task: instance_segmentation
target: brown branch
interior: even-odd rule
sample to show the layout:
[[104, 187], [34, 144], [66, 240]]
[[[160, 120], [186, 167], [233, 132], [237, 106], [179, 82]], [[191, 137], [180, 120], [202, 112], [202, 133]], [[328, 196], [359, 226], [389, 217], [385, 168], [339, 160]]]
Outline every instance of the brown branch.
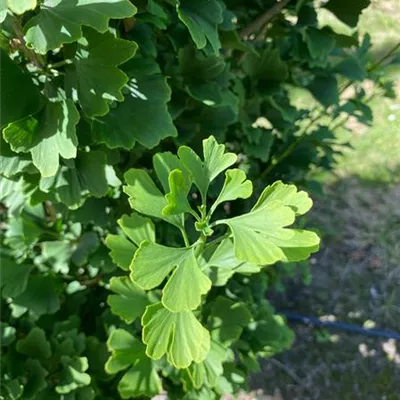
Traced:
[[241, 30], [240, 35], [241, 38], [248, 36], [255, 31], [257, 31], [271, 20], [277, 15], [281, 12], [281, 10], [292, 0], [282, 0], [277, 2], [274, 6], [267, 10], [262, 14], [254, 21], [249, 25]]
[[17, 37], [11, 40], [11, 45], [12, 47], [20, 49], [25, 55], [35, 66], [42, 69], [44, 65], [44, 61], [40, 55], [35, 53], [35, 52], [27, 47], [25, 42], [24, 35], [20, 22], [17, 18], [14, 18], [13, 25], [14, 30]]
[[101, 273], [95, 277], [91, 279], [85, 279], [85, 278], [81, 280], [78, 279], [78, 281], [81, 285], [88, 286], [94, 286], [98, 284], [102, 280], [103, 276], [103, 274]]

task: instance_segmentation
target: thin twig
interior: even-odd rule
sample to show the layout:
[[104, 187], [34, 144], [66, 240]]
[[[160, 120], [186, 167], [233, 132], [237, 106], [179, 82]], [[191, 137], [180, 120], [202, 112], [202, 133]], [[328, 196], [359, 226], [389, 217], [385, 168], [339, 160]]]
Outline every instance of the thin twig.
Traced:
[[27, 47], [25, 42], [24, 35], [20, 21], [16, 18], [14, 18], [13, 23], [13, 27], [17, 37], [17, 39], [13, 41], [14, 45], [23, 51], [26, 56], [33, 64], [39, 68], [43, 68], [44, 64], [45, 64], [43, 58]]
[[240, 37], [243, 38], [258, 30], [279, 14], [284, 7], [291, 1], [289, 0], [282, 0], [274, 5], [274, 6], [267, 10], [262, 14], [254, 21], [249, 25], [241, 30]]
[[90, 279], [78, 280], [81, 285], [88, 286], [94, 286], [98, 284], [102, 280], [103, 276], [103, 274], [101, 273], [95, 277]]
[[270, 358], [269, 361], [280, 368], [288, 375], [300, 386], [304, 389], [307, 389], [307, 387], [303, 382], [301, 378], [297, 375], [290, 369], [284, 364], [278, 360], [274, 358]]

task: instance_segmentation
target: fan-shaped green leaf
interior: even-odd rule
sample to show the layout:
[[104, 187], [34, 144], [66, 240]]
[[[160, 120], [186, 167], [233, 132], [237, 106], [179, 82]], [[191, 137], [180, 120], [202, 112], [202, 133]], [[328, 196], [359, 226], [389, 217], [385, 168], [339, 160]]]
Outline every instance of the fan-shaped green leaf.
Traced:
[[107, 302], [110, 306], [113, 313], [117, 315], [127, 323], [130, 324], [144, 313], [145, 308], [149, 304], [149, 300], [144, 290], [139, 287], [127, 277], [113, 277], [110, 281], [110, 290], [117, 294], [108, 295]]
[[190, 189], [190, 184], [185, 177], [183, 172], [178, 169], [174, 169], [169, 175], [169, 181], [170, 193], [167, 193], [165, 197], [167, 201], [168, 205], [165, 206], [162, 211], [163, 215], [172, 215], [190, 212], [192, 210], [187, 197], [189, 193]]
[[13, 299], [13, 304], [28, 309], [31, 314], [36, 318], [37, 318], [45, 314], [53, 314], [59, 310], [60, 306], [60, 299], [58, 295], [58, 289], [57, 284], [54, 278], [48, 276], [36, 275], [30, 277], [25, 290], [19, 295]]
[[211, 314], [209, 318], [209, 325], [212, 339], [226, 346], [230, 345], [239, 338], [245, 326], [251, 321], [252, 317], [251, 313], [243, 303], [235, 302], [232, 300], [221, 296], [216, 299], [212, 305]]
[[298, 192], [296, 186], [282, 183], [281, 181], [276, 181], [271, 185], [267, 186], [263, 191], [252, 210], [256, 210], [261, 208], [276, 200], [280, 201], [285, 205], [289, 206], [295, 211], [296, 215], [303, 215], [311, 209], [313, 203], [306, 192], [302, 191]]
[[125, 73], [120, 70], [117, 66], [129, 60], [135, 53], [137, 49], [137, 43], [117, 38], [109, 32], [102, 34], [90, 29], [84, 29], [85, 36], [80, 39], [78, 43], [78, 47], [73, 65], [67, 68], [67, 77], [71, 85], [76, 88], [78, 100], [83, 110], [89, 117], [106, 115], [109, 111], [109, 107], [108, 103], [112, 101], [123, 101], [124, 97], [121, 90], [129, 79]]
[[47, 192], [52, 189], [56, 192], [58, 199], [70, 208], [75, 209], [79, 207], [84, 201], [84, 195], [86, 191], [96, 197], [102, 197], [108, 192], [108, 184], [106, 176], [106, 163], [107, 161], [106, 154], [100, 151], [96, 151], [84, 152], [82, 151], [78, 153], [76, 160], [60, 167], [55, 176], [47, 178], [42, 178], [40, 182], [40, 190]]
[[148, 148], [154, 148], [163, 138], [177, 136], [177, 132], [167, 108], [167, 104], [171, 97], [171, 91], [157, 63], [151, 58], [147, 59], [136, 57], [123, 66], [129, 80], [124, 88], [129, 92], [125, 95], [124, 101], [111, 110], [105, 117], [95, 119], [92, 124], [92, 131], [97, 140], [111, 148], [122, 147], [130, 150], [136, 142]]
[[233, 240], [230, 237], [222, 241], [218, 246], [207, 262], [206, 267], [210, 269], [209, 276], [213, 283], [213, 286], [224, 286], [230, 278], [236, 273], [244, 274], [246, 275], [260, 272], [261, 267], [248, 262], [244, 262], [237, 259], [234, 252]]
[[26, 288], [29, 275], [33, 269], [33, 266], [24, 264], [18, 264], [13, 260], [7, 257], [1, 256], [1, 279], [0, 284], [2, 297], [15, 297], [24, 292]]
[[150, 219], [141, 216], [133, 212], [130, 216], [124, 214], [117, 222], [126, 236], [122, 235], [108, 235], [106, 239], [106, 245], [111, 251], [110, 255], [112, 259], [118, 266], [124, 270], [129, 270], [129, 266], [132, 261], [135, 252], [137, 248], [143, 240], [147, 240], [151, 242], [155, 242], [155, 228], [153, 223]]
[[357, 26], [358, 21], [362, 11], [364, 9], [370, 4], [370, 0], [354, 0], [350, 2], [343, 0], [330, 0], [323, 6], [332, 12], [340, 19], [345, 23], [353, 27]]
[[151, 242], [155, 242], [155, 230], [154, 223], [148, 218], [139, 215], [135, 213], [130, 214], [132, 215], [123, 215], [117, 222], [118, 224], [129, 239], [138, 247], [142, 241], [146, 240]]
[[142, 318], [143, 332], [143, 342], [147, 345], [146, 354], [153, 359], [159, 359], [166, 354], [169, 362], [177, 368], [187, 368], [194, 361], [199, 363], [203, 361], [210, 347], [210, 337], [208, 332], [195, 317], [192, 312], [172, 312], [162, 307], [161, 303], [149, 306]]
[[16, 348], [19, 353], [26, 355], [30, 357], [42, 360], [51, 357], [51, 351], [50, 342], [46, 338], [45, 332], [41, 329], [37, 327], [33, 327], [30, 331], [26, 337], [17, 341]]
[[[233, 235], [234, 241], [235, 256], [240, 260], [249, 262], [258, 265], [266, 265], [274, 263], [278, 261], [298, 261], [307, 257], [318, 249], [319, 239], [314, 232], [290, 229], [285, 228], [293, 223], [295, 219], [295, 213], [291, 207], [284, 205], [285, 200], [291, 202], [285, 196], [285, 190], [277, 194], [282, 196], [283, 201], [277, 200], [268, 201], [268, 194], [265, 197], [261, 196], [261, 200], [250, 213], [237, 217], [217, 222], [217, 224], [224, 223], [229, 226]], [[303, 205], [302, 196], [296, 196], [294, 202], [300, 199], [300, 209], [302, 211], [308, 207], [307, 201]], [[268, 193], [272, 189], [268, 187], [264, 193]], [[280, 189], [285, 189], [282, 185]]]
[[178, 157], [170, 152], [165, 152], [161, 153], [158, 153], [153, 156], [153, 166], [158, 178], [162, 185], [165, 193], [168, 193], [170, 189], [169, 180], [169, 176], [172, 171], [176, 169], [182, 171], [186, 180], [189, 181], [189, 178], [183, 166]]
[[211, 214], [218, 205], [222, 203], [227, 201], [231, 201], [235, 200], [239, 198], [245, 199], [251, 196], [253, 190], [253, 186], [251, 180], [246, 180], [246, 176], [245, 172], [239, 169], [230, 169], [225, 172], [225, 179], [223, 187], [215, 202], [211, 208]]
[[53, 103], [49, 101], [42, 112], [33, 116], [13, 123], [4, 129], [4, 138], [10, 145], [12, 150], [19, 152], [31, 152], [34, 165], [38, 168], [44, 178], [56, 175], [59, 165], [59, 156], [68, 159], [76, 157], [78, 141], [75, 127], [79, 120], [79, 114], [72, 100], [66, 100]]
[[123, 399], [134, 397], [146, 396], [151, 397], [159, 394], [162, 390], [162, 382], [155, 369], [152, 360], [148, 358], [145, 352], [145, 346], [128, 332], [122, 329], [116, 329], [111, 334], [107, 342], [107, 347], [112, 354], [108, 360], [105, 367], [107, 373], [114, 374], [129, 368], [120, 381], [118, 385], [118, 389]]
[[7, 2], [8, 8], [15, 14], [20, 15], [30, 10], [33, 10], [37, 5], [37, 0], [6, 0]]
[[163, 290], [162, 304], [170, 310], [175, 312], [192, 310], [197, 308], [201, 301], [201, 296], [207, 293], [211, 287], [211, 282], [207, 276], [201, 271], [192, 248], [172, 248], [144, 241], [137, 251], [130, 267], [131, 271], [131, 279], [146, 290], [150, 290], [160, 285], [172, 270], [174, 271]]
[[132, 208], [140, 213], [165, 220], [179, 228], [183, 227], [183, 221], [181, 216], [164, 216], [162, 213], [163, 208], [167, 205], [167, 202], [160, 190], [158, 189], [148, 173], [140, 169], [131, 169], [124, 174], [124, 176], [127, 186], [122, 187], [124, 191], [129, 197], [129, 202]]
[[49, 50], [53, 50], [59, 47], [64, 43], [71, 43], [79, 39], [82, 35], [82, 26], [88, 26], [100, 32], [106, 32], [108, 28], [109, 18], [115, 18], [113, 19], [132, 17], [136, 12], [136, 7], [131, 4], [128, 0], [45, 0], [40, 4], [41, 10], [37, 15], [30, 19], [25, 27], [26, 35], [26, 41], [34, 47], [37, 52], [44, 54]]
[[233, 352], [227, 349], [219, 343], [211, 339], [211, 344], [210, 349], [204, 361], [200, 363], [192, 363], [188, 369], [189, 376], [195, 388], [200, 388], [203, 386], [214, 387], [218, 378], [223, 374], [223, 363], [229, 356], [233, 357]]
[[223, 22], [222, 12], [222, 8], [216, 0], [198, 0], [195, 2], [188, 0], [179, 0], [177, 3], [177, 9], [178, 15], [181, 20], [187, 27], [198, 49], [204, 49], [208, 42], [215, 53], [218, 53], [221, 46], [218, 34], [218, 25]]
[[91, 381], [90, 375], [86, 373], [88, 366], [88, 361], [86, 357], [77, 357], [61, 356], [61, 362], [63, 366], [63, 369], [61, 373], [60, 381], [56, 387], [55, 386], [55, 391], [60, 394], [67, 394], [79, 388], [82, 388], [89, 385]]
[[236, 162], [237, 156], [233, 153], [225, 153], [225, 145], [217, 143], [216, 139], [212, 135], [209, 138], [203, 141], [203, 151], [204, 161], [190, 148], [186, 146], [181, 146], [178, 150], [178, 156], [201, 193], [203, 199], [205, 199], [209, 185], [221, 172], [229, 167]]
[[107, 247], [111, 250], [110, 255], [114, 263], [118, 265], [122, 270], [129, 271], [129, 266], [132, 260], [137, 247], [131, 242], [122, 235], [113, 235], [109, 234], [106, 239], [106, 243]]

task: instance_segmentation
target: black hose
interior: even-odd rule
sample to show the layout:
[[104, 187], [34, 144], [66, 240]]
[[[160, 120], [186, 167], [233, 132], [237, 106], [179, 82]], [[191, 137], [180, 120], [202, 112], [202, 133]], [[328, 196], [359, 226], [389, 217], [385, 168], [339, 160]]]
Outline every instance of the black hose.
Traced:
[[321, 321], [318, 317], [310, 316], [306, 316], [290, 312], [278, 312], [283, 315], [290, 321], [296, 323], [302, 323], [302, 324], [328, 328], [344, 330], [350, 332], [367, 336], [378, 337], [390, 338], [400, 340], [400, 334], [395, 332], [371, 329], [367, 329], [355, 324], [350, 324], [339, 322]]

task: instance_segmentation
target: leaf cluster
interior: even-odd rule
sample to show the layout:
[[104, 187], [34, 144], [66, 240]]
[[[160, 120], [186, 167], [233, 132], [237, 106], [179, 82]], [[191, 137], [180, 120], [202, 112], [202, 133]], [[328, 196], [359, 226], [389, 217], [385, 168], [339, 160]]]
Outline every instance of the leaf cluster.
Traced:
[[[213, 399], [245, 388], [249, 373], [258, 369], [258, 357], [269, 357], [290, 347], [294, 335], [264, 297], [269, 287], [300, 266], [319, 246], [317, 234], [301, 228], [312, 203], [307, 194], [289, 182], [316, 188], [309, 178], [310, 170], [330, 169], [347, 143], [338, 142], [334, 130], [351, 118], [368, 125], [373, 119], [363, 81], [374, 81], [374, 92], [391, 96], [393, 83], [382, 74], [388, 61], [396, 68], [396, 58], [373, 64], [369, 60], [370, 37], [359, 37], [356, 27], [360, 13], [368, 6], [369, 0], [315, 2], [311, 0], [280, 1], [238, 0], [40, 0], [0, 0], [1, 94], [0, 181], [1, 309], [1, 397], [7, 399], [104, 400], [153, 396], [165, 389], [171, 399]], [[328, 13], [344, 25], [321, 23], [321, 12]], [[354, 94], [341, 99], [341, 94], [352, 86]]]

